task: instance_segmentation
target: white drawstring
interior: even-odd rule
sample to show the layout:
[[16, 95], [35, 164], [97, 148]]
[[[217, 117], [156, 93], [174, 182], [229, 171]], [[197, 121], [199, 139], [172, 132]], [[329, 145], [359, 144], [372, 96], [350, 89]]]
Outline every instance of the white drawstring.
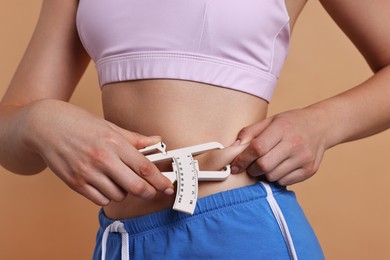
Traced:
[[273, 195], [273, 193], [271, 188], [268, 183], [262, 182], [260, 183], [264, 186], [267, 193], [267, 200], [276, 219], [283, 236], [290, 255], [290, 259], [295, 260], [299, 259], [298, 258], [296, 254], [295, 248], [286, 222], [283, 214], [276, 200]]
[[113, 232], [117, 232], [121, 233], [122, 242], [121, 253], [121, 259], [124, 260], [128, 260], [129, 258], [129, 243], [128, 234], [125, 228], [123, 223], [119, 221], [115, 221], [106, 228], [103, 234], [102, 241], [102, 251], [101, 260], [105, 260], [106, 256], [106, 248], [108, 236], [110, 232], [115, 233]]

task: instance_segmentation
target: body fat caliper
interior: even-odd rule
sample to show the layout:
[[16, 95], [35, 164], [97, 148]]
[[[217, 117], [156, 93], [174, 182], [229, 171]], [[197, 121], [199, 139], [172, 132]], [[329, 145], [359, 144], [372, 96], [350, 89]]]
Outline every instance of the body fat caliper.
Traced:
[[226, 165], [224, 169], [220, 171], [200, 171], [199, 168], [198, 161], [193, 158], [194, 155], [198, 155], [212, 150], [225, 148], [222, 144], [215, 142], [206, 143], [187, 147], [174, 150], [166, 151], [166, 145], [162, 142], [144, 148], [138, 151], [144, 154], [152, 162], [156, 163], [171, 160], [173, 171], [171, 172], [161, 172], [173, 183], [177, 181], [176, 196], [173, 209], [179, 211], [189, 214], [193, 214], [196, 206], [198, 191], [198, 181], [224, 181], [230, 174], [230, 165]]

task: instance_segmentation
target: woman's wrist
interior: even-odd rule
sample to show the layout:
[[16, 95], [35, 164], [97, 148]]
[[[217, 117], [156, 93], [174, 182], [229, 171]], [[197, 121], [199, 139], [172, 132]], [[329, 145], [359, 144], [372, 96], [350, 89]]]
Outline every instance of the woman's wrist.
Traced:
[[45, 123], [43, 119], [45, 118], [46, 111], [55, 111], [55, 107], [51, 107], [46, 104], [52, 101], [48, 100], [40, 100], [30, 103], [22, 108], [19, 112], [19, 116], [17, 124], [18, 126], [18, 133], [22, 144], [25, 149], [37, 154], [40, 154], [40, 140], [41, 132], [44, 127], [51, 127]]
[[338, 137], [336, 132], [334, 128], [334, 119], [329, 111], [327, 111], [326, 106], [321, 106], [323, 105], [319, 103], [303, 108], [303, 109], [310, 113], [312, 120], [311, 124], [314, 124], [317, 131], [322, 144], [325, 150], [329, 149], [337, 144]]
[[40, 172], [46, 168], [46, 166], [44, 162], [37, 152], [32, 147], [31, 129], [29, 126], [30, 105], [23, 106], [11, 105], [1, 107], [1, 121], [6, 127], [2, 128], [0, 139], [1, 144], [0, 155], [2, 159], [1, 164], [2, 166], [10, 171], [21, 174], [26, 175], [34, 174]]
[[42, 154], [42, 149], [46, 149], [44, 140], [53, 139], [53, 135], [57, 134], [53, 130], [58, 122], [55, 120], [61, 120], [61, 115], [67, 113], [67, 109], [63, 106], [72, 106], [71, 104], [60, 100], [50, 99], [42, 99], [30, 103], [21, 109], [19, 117], [18, 127], [21, 141], [26, 149], [37, 154]]

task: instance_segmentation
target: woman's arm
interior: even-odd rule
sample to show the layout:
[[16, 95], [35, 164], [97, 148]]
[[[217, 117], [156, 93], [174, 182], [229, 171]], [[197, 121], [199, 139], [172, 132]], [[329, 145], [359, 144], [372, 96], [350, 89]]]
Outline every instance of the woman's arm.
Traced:
[[24, 121], [31, 107], [35, 106], [35, 101], [47, 99], [52, 99], [68, 101], [88, 64], [89, 58], [78, 39], [74, 19], [78, 1], [62, 1], [48, 0], [43, 2], [39, 20], [28, 47], [10, 84], [0, 104], [0, 122], [2, 126], [0, 130], [0, 163], [9, 170], [20, 173], [29, 174], [41, 172], [46, 166], [40, 156], [24, 145], [21, 131], [27, 130]]
[[334, 122], [339, 124], [338, 131], [334, 133], [329, 140], [329, 146], [366, 137], [390, 128], [390, 101], [389, 103], [390, 92], [390, 18], [387, 11], [390, 10], [390, 2], [386, 1], [376, 1], [372, 2], [364, 1], [351, 1], [321, 0], [322, 4], [331, 16], [361, 52], [375, 74], [365, 82], [354, 88], [333, 98], [313, 106], [325, 112], [330, 112], [335, 121]]
[[388, 15], [390, 8], [390, 2], [382, 1], [321, 0], [322, 4], [337, 23], [350, 38], [362, 53], [375, 73], [371, 78], [359, 85], [347, 91], [336, 96], [304, 108], [279, 114], [245, 128], [239, 133], [238, 138], [242, 144], [249, 144], [246, 150], [235, 158], [232, 164], [238, 173], [246, 168], [249, 173], [256, 176], [264, 173], [269, 181], [277, 181], [284, 185], [290, 185], [307, 179], [317, 171], [325, 150], [342, 143], [359, 139], [378, 133], [390, 127], [390, 47], [390, 19]]
[[41, 171], [47, 166], [73, 189], [99, 205], [105, 205], [111, 200], [118, 201], [123, 200], [128, 192], [141, 198], [148, 199], [154, 197], [157, 191], [173, 194], [173, 184], [159, 172], [156, 166], [146, 159], [137, 149], [158, 142], [160, 137], [147, 137], [127, 131], [74, 105], [67, 103], [76, 86], [88, 63], [89, 59], [83, 48], [78, 36], [75, 23], [78, 1], [44, 0], [39, 21], [30, 43], [10, 85], [0, 104], [0, 164], [11, 171], [23, 174], [33, 174]]

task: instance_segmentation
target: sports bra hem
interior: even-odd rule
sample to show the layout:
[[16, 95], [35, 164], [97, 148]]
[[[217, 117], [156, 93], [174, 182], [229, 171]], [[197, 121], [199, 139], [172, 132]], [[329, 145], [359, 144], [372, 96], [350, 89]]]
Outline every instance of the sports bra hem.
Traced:
[[204, 83], [248, 93], [261, 98], [269, 102], [277, 82], [277, 77], [271, 73], [257, 68], [229, 60], [219, 59], [209, 56], [190, 53], [178, 52], [155, 51], [153, 52], [141, 52], [112, 56], [102, 59], [96, 63], [99, 79], [100, 86], [102, 87], [107, 84], [118, 82], [145, 79], [156, 79], [160, 78], [186, 80]]

